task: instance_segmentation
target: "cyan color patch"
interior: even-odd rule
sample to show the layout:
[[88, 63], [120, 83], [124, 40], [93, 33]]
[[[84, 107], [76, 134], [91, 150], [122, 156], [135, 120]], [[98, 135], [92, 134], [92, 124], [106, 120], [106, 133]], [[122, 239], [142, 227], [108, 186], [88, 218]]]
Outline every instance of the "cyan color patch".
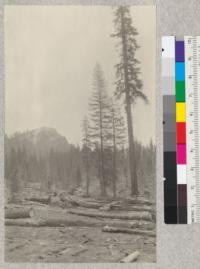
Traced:
[[176, 81], [184, 81], [185, 79], [185, 63], [183, 62], [176, 62], [175, 65], [175, 71]]

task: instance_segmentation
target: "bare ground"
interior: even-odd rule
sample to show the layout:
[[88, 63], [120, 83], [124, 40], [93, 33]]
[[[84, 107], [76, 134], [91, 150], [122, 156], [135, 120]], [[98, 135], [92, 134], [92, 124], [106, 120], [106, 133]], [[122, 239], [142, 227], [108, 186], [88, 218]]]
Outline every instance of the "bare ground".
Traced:
[[104, 263], [119, 262], [122, 258], [135, 251], [139, 251], [140, 255], [137, 262], [156, 262], [156, 253], [155, 238], [150, 238], [137, 235], [116, 233], [118, 234], [109, 234], [102, 232], [98, 227], [27, 227], [23, 227], [12, 226], [6, 227], [5, 256], [6, 262], [47, 262], [62, 263], [75, 262], [79, 263], [82, 262], [97, 263], [99, 262]]

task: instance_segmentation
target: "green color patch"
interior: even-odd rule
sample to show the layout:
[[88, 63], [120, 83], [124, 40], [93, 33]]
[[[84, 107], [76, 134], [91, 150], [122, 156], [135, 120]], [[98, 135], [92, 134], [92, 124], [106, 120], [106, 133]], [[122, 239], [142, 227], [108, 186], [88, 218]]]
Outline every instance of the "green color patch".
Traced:
[[185, 102], [185, 81], [176, 81], [176, 102]]

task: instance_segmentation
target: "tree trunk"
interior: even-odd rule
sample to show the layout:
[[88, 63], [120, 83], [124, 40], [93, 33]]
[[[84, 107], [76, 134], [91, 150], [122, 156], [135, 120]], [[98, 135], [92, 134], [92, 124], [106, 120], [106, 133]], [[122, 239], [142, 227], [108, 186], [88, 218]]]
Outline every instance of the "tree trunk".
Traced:
[[132, 253], [121, 260], [120, 259], [120, 263], [130, 263], [136, 261], [138, 257], [140, 254], [138, 251], [136, 251]]
[[29, 227], [38, 227], [40, 226], [40, 222], [41, 221], [30, 218], [26, 218], [22, 219], [5, 219], [5, 225], [8, 226], [14, 226]]
[[151, 201], [149, 201], [149, 200], [142, 197], [139, 197], [135, 198], [125, 198], [125, 199], [124, 201], [131, 205], [131, 204], [136, 205], [141, 205], [139, 204], [148, 205], [153, 205], [155, 204]]
[[89, 196], [89, 186], [90, 182], [89, 177], [89, 156], [88, 141], [88, 134], [86, 134], [86, 195]]
[[113, 196], [115, 199], [117, 195], [116, 192], [116, 183], [117, 179], [116, 176], [117, 178], [116, 167], [116, 151], [114, 148], [114, 152], [113, 167], [113, 171], [114, 169], [113, 176]]
[[50, 196], [46, 196], [42, 197], [32, 197], [25, 199], [29, 201], [36, 202], [46, 204], [50, 204], [51, 200]]
[[120, 213], [107, 213], [101, 212], [95, 211], [97, 212], [86, 210], [88, 211], [78, 210], [69, 209], [68, 211], [67, 209], [67, 213], [83, 216], [89, 217], [100, 218], [116, 219], [133, 220], [143, 220], [152, 221], [152, 217], [150, 213], [145, 211], [143, 212], [133, 212], [124, 214]]
[[88, 168], [85, 170], [87, 170], [86, 173], [86, 195], [89, 196], [89, 177]]
[[101, 98], [102, 98], [100, 94], [100, 99], [98, 100], [100, 100], [99, 104], [100, 112], [100, 175], [101, 179], [100, 177], [101, 183], [101, 195], [102, 197], [106, 197], [107, 196], [106, 191], [105, 181], [104, 168], [104, 153], [103, 136], [103, 127], [102, 110], [102, 103]]
[[105, 196], [104, 192], [105, 193], [103, 180], [102, 173], [102, 160], [101, 153], [101, 149], [98, 148], [98, 173], [99, 179], [100, 193], [101, 197], [104, 197]]
[[131, 105], [128, 97], [126, 97], [126, 101], [127, 107], [126, 106], [127, 119], [128, 131], [129, 149], [129, 165], [130, 169], [131, 185], [131, 195], [137, 195], [138, 193], [138, 189], [136, 173], [135, 159], [134, 152], [133, 132], [132, 120], [132, 116]]
[[102, 231], [104, 232], [117, 233], [121, 233], [134, 234], [138, 234], [144, 236], [155, 237], [155, 232], [153, 231], [141, 230], [137, 230], [136, 228], [136, 230], [128, 228], [121, 228], [106, 226], [104, 227], [103, 227]]
[[12, 226], [33, 227], [80, 227], [78, 226], [87, 227], [98, 227], [102, 228], [106, 225], [110, 227], [138, 228], [138, 222], [116, 221], [104, 221], [92, 219], [91, 220], [87, 220], [79, 219], [73, 220], [69, 217], [65, 218], [37, 219], [32, 218], [26, 219], [5, 219], [5, 225], [8, 226]]
[[117, 181], [116, 175], [117, 177], [116, 168], [116, 137], [115, 122], [115, 116], [114, 107], [112, 112], [113, 114], [113, 197], [116, 198], [116, 179]]
[[122, 48], [124, 68], [125, 97], [126, 103], [126, 109], [127, 119], [128, 131], [129, 151], [130, 174], [131, 180], [131, 195], [137, 195], [138, 193], [138, 187], [137, 180], [136, 167], [134, 153], [134, 145], [133, 132], [132, 117], [131, 104], [130, 95], [130, 91], [128, 83], [129, 80], [128, 77], [127, 62], [128, 64], [127, 53], [127, 46], [126, 35], [126, 31], [124, 23], [124, 15], [122, 10], [121, 15], [122, 35]]
[[5, 209], [5, 218], [10, 219], [17, 219], [30, 218], [31, 216], [31, 209], [29, 208], [7, 208], [9, 209]]

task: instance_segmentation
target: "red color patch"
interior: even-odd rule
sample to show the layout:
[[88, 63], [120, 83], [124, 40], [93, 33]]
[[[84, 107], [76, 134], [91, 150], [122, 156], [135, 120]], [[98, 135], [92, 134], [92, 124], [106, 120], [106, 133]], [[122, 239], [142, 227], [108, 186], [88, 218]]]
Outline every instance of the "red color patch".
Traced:
[[175, 143], [180, 144], [186, 144], [186, 123], [184, 122], [179, 122], [177, 123], [176, 124], [176, 136], [177, 142]]

